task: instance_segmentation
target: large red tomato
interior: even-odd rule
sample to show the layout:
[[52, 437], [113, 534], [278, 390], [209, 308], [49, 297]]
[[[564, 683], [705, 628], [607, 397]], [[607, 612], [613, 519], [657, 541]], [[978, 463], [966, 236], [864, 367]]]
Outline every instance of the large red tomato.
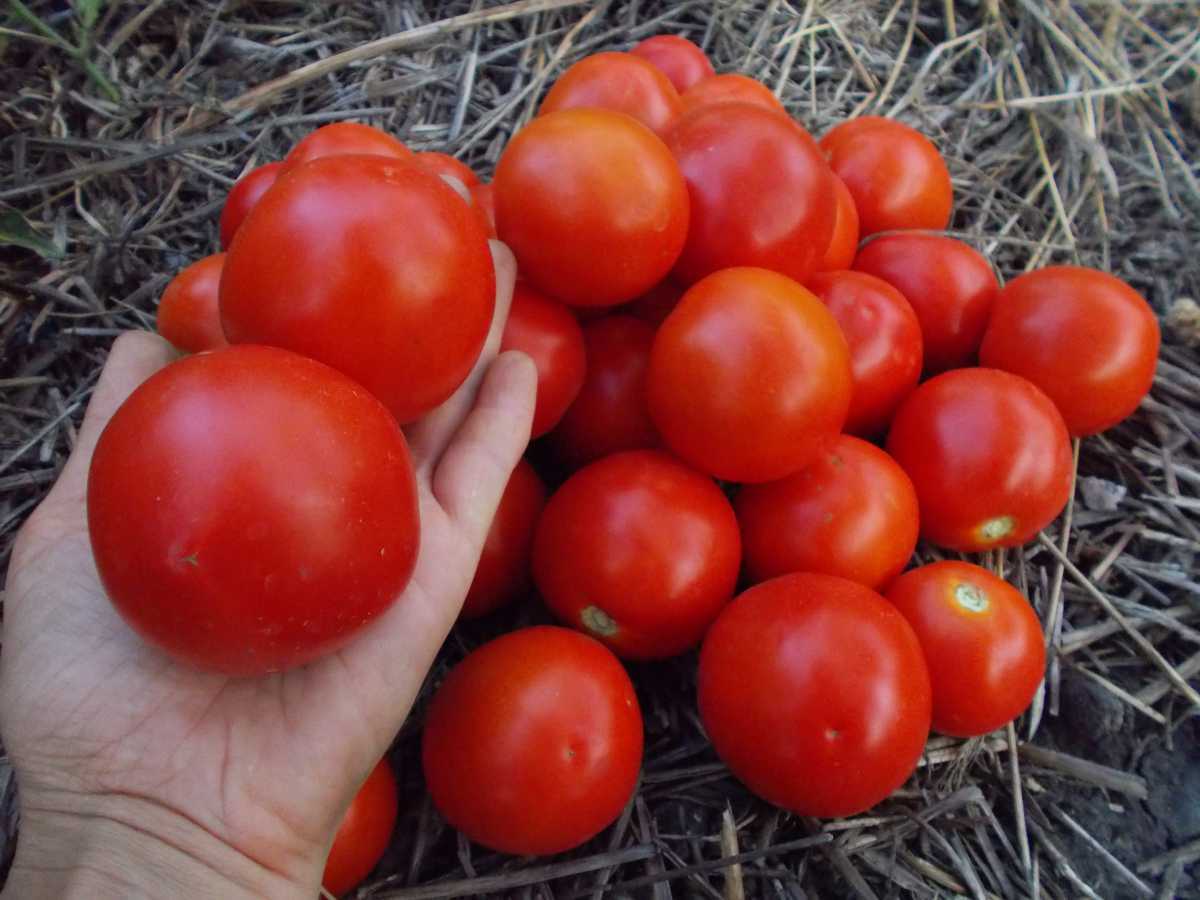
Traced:
[[1045, 667], [1045, 648], [1040, 622], [1028, 601], [1012, 586], [981, 567], [956, 560], [923, 565], [902, 575], [887, 589], [886, 596], [912, 626], [922, 647], [929, 668], [932, 693], [932, 727], [951, 736], [966, 737], [987, 734], [1011, 721], [1028, 707], [1042, 679]]
[[930, 541], [952, 549], [970, 552], [1023, 544], [1058, 516], [1070, 496], [1072, 477], [1072, 450], [1064, 421], [1051, 400], [1027, 380], [998, 370], [976, 368], [950, 371], [921, 384], [903, 403], [894, 418], [887, 442], [888, 451], [911, 477], [918, 495], [922, 535]]
[[283, 162], [272, 162], [255, 168], [238, 180], [230, 190], [220, 215], [219, 228], [221, 248], [227, 250], [242, 222], [261, 197], [274, 183], [278, 177], [283, 166]]
[[848, 347], [833, 316], [809, 291], [782, 275], [753, 267], [723, 270], [700, 281], [687, 292], [656, 333], [647, 374], [647, 395], [650, 413], [666, 444], [678, 455], [701, 470], [725, 480], [752, 482], [775, 480], [806, 466], [841, 430], [851, 398], [852, 384]]
[[156, 317], [158, 331], [167, 340], [180, 350], [195, 353], [226, 346], [228, 342], [222, 329], [218, 304], [220, 281], [226, 254], [220, 253], [200, 259], [179, 272], [166, 287], [159, 304]]
[[382, 130], [363, 124], [351, 122], [337, 122], [316, 129], [296, 144], [285, 158], [279, 174], [285, 174], [304, 164], [323, 157], [338, 155], [376, 155], [396, 159], [412, 160], [413, 154], [403, 143]]
[[117, 611], [148, 641], [191, 664], [232, 674], [259, 674], [299, 665], [341, 647], [396, 600], [413, 572], [419, 537], [416, 485], [406, 443], [397, 422], [375, 398], [342, 374], [318, 362], [274, 347], [240, 346], [187, 357], [158, 372], [136, 390], [111, 418], [96, 447], [89, 475], [87, 507], [92, 545], [102, 582]]
[[397, 785], [391, 768], [386, 759], [378, 763], [356, 794], [337, 831], [325, 866], [322, 882], [324, 889], [336, 897], [346, 894], [364, 879], [379, 861], [388, 846], [397, 816]]
[[656, 35], [640, 42], [630, 52], [634, 55], [645, 59], [665, 74], [677, 91], [682, 93], [696, 83], [715, 74], [713, 67], [702, 49], [686, 38], [674, 35]]
[[1022, 375], [1046, 392], [1056, 404], [1074, 436], [1098, 433], [1129, 416], [1150, 389], [1157, 364], [1160, 336], [1158, 321], [1146, 300], [1122, 280], [1104, 272], [1075, 266], [1054, 266], [1023, 275], [1006, 284], [994, 306], [980, 352], [981, 364]]
[[585, 57], [568, 68], [548, 92], [539, 110], [539, 116], [559, 110], [578, 108], [599, 108], [613, 110], [633, 117], [662, 137], [682, 111], [679, 95], [669, 78], [658, 68], [640, 56], [619, 52], [603, 52]]
[[818, 272], [835, 271], [849, 269], [853, 262], [856, 254], [859, 240], [859, 219], [854, 200], [844, 182], [834, 174], [833, 181], [837, 205], [833, 233], [828, 247], [817, 268]]
[[428, 170], [440, 175], [444, 175], [456, 178], [465, 188], [471, 189], [479, 183], [478, 177], [471, 168], [461, 161], [445, 153], [433, 151], [423, 151], [414, 154], [414, 161]]
[[774, 112], [784, 113], [785, 109], [776, 95], [762, 83], [750, 77], [735, 73], [726, 73], [702, 79], [681, 94], [682, 111], [685, 113], [700, 107], [723, 103], [743, 103], [759, 106]]
[[899, 290], [910, 303], [920, 323], [923, 339], [925, 371], [932, 374], [971, 364], [980, 346], [999, 288], [997, 279], [989, 263], [980, 253], [961, 241], [940, 235], [904, 233], [882, 236], [867, 243], [854, 260], [854, 269], [884, 280]]
[[552, 854], [578, 847], [616, 819], [634, 791], [642, 762], [643, 726], [633, 685], [617, 658], [599, 642], [569, 629], [544, 626], [513, 631], [478, 648], [449, 673], [431, 701], [423, 737], [422, 756], [426, 781], [434, 805], [451, 824], [469, 838], [491, 849], [514, 854]]
[[894, 460], [873, 444], [842, 434], [810, 465], [779, 481], [743, 487], [736, 497], [737, 514], [742, 532], [746, 569], [753, 580], [760, 581], [792, 572], [816, 572], [843, 577], [878, 590], [889, 582], [909, 563], [919, 534], [917, 496], [909, 478]]
[[831, 173], [809, 134], [788, 117], [745, 103], [704, 106], [682, 116], [667, 139], [686, 181], [691, 203], [691, 225], [674, 276], [688, 285], [722, 268], [737, 266], [762, 266], [803, 282], [814, 271], [829, 244], [837, 212]]
[[751, 588], [729, 604], [707, 634], [701, 652], [698, 682], [700, 715], [718, 755], [750, 789], [768, 801], [801, 815], [840, 818], [862, 812], [885, 798], [912, 774], [923, 750], [930, 726], [930, 682], [920, 645], [904, 618], [877, 593], [859, 584], [831, 576], [807, 573], [782, 576]]
[[676, 162], [660, 139], [641, 123], [621, 113], [599, 109], [567, 109], [537, 117], [511, 140], [499, 161], [494, 181], [498, 235], [514, 250], [523, 277], [553, 297], [577, 306], [607, 306], [633, 299], [661, 280], [676, 262], [688, 233], [689, 210], [687, 190]]
[[653, 659], [674, 656], [695, 645], [733, 592], [741, 563], [738, 524], [730, 503], [711, 479], [656, 451], [634, 451], [607, 457], [578, 471], [551, 497], [538, 524], [533, 553], [533, 575], [546, 604], [563, 622], [588, 632], [627, 659]]
[[336, 367], [376, 394], [404, 425], [449, 398], [474, 366], [492, 321], [496, 278], [486, 236], [478, 217], [450, 186], [423, 168], [380, 157], [345, 155], [314, 161], [283, 177], [251, 212], [227, 258], [221, 285], [220, 307], [224, 330], [232, 343], [261, 343], [285, 347]]
[[952, 183], [944, 161], [934, 145], [916, 130], [902, 123], [878, 117], [864, 116], [837, 125], [821, 139], [820, 144], [834, 171], [845, 183], [854, 199], [860, 219], [861, 234], [865, 236], [886, 230], [907, 229], [944, 230], [949, 223], [952, 205]]

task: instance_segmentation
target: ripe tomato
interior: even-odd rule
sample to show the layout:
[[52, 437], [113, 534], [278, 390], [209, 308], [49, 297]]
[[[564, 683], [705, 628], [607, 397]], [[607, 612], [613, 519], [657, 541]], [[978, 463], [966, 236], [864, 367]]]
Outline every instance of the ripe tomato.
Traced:
[[486, 237], [478, 218], [448, 184], [420, 167], [381, 157], [345, 155], [315, 161], [286, 176], [266, 194], [244, 224], [227, 259], [221, 283], [220, 308], [224, 329], [232, 343], [261, 343], [285, 347], [338, 368], [378, 396], [404, 425], [443, 402], [462, 383], [477, 359], [492, 320], [496, 279]]
[[255, 168], [238, 180], [230, 190], [222, 210], [219, 223], [220, 244], [223, 250], [227, 250], [242, 222], [264, 193], [274, 184], [283, 166], [283, 162], [272, 162]]
[[1063, 419], [1048, 397], [1027, 380], [998, 370], [977, 368], [950, 371], [921, 384], [903, 403], [894, 417], [886, 448], [912, 479], [918, 495], [922, 535], [930, 541], [952, 549], [971, 552], [1023, 544], [1060, 514], [1070, 496], [1072, 476], [1072, 449]]
[[929, 234], [905, 233], [882, 236], [867, 243], [854, 260], [854, 269], [880, 278], [897, 288], [910, 303], [920, 323], [923, 339], [925, 371], [932, 374], [971, 364], [980, 345], [1000, 286], [987, 259], [968, 245], [953, 238]]
[[841, 430], [851, 398], [852, 384], [848, 348], [835, 319], [814, 295], [786, 277], [763, 269], [739, 268], [721, 271], [700, 281], [689, 290], [655, 335], [647, 376], [647, 396], [651, 417], [667, 445], [688, 463], [723, 480], [757, 482], [779, 479], [807, 465]]
[[426, 782], [434, 804], [447, 821], [472, 840], [494, 850], [516, 854], [552, 854], [572, 849], [597, 834], [619, 816], [636, 786], [642, 759], [643, 727], [634, 687], [619, 661], [602, 644], [582, 634], [564, 628], [541, 626], [510, 632], [478, 648], [451, 671], [431, 700], [423, 737], [422, 756]]
[[396, 159], [412, 160], [413, 154], [403, 143], [380, 129], [354, 122], [339, 122], [323, 126], [312, 132], [296, 144], [285, 158], [279, 174], [285, 174], [304, 164], [323, 157], [339, 155], [376, 155]]
[[902, 400], [916, 387], [922, 370], [923, 340], [919, 321], [911, 306], [901, 293], [885, 281], [860, 272], [843, 270], [815, 274], [807, 285], [825, 304], [837, 321], [849, 345], [853, 385], [852, 399], [844, 428], [847, 432], [865, 437], [874, 437], [885, 430]]
[[1054, 266], [1023, 275], [1008, 283], [996, 301], [980, 352], [981, 363], [1026, 377], [1049, 395], [1060, 410], [1072, 435], [1081, 436], [1103, 431], [1130, 415], [1150, 389], [1157, 364], [1160, 335], [1157, 319], [1146, 300], [1122, 280], [1097, 270], [1071, 266]]
[[559, 110], [581, 108], [601, 108], [623, 113], [633, 117], [660, 136], [664, 136], [680, 113], [681, 107], [679, 95], [669, 78], [655, 66], [639, 56], [621, 52], [603, 52], [585, 57], [566, 70], [546, 95], [539, 110], [539, 116]]
[[786, 113], [782, 103], [771, 90], [759, 81], [744, 75], [732, 73], [711, 76], [698, 82], [683, 92], [681, 96], [682, 110], [685, 113], [700, 107], [723, 103], [743, 103], [759, 106], [774, 112]]
[[666, 75], [676, 90], [681, 93], [696, 83], [715, 74], [713, 66], [701, 48], [686, 38], [674, 35], [657, 35], [639, 42], [629, 53], [645, 59]]
[[685, 290], [670, 280], [666, 280], [657, 285], [628, 305], [627, 313], [656, 327], [660, 325], [675, 307]]
[[336, 897], [348, 893], [367, 876], [378, 862], [387, 848], [397, 817], [397, 785], [391, 768], [386, 759], [378, 763], [356, 794], [337, 831], [325, 866], [322, 882], [324, 889]]
[[545, 293], [576, 306], [607, 306], [633, 299], [661, 280], [673, 266], [688, 234], [688, 194], [678, 167], [665, 145], [647, 128], [624, 114], [600, 109], [570, 109], [539, 116], [512, 138], [500, 159], [494, 181], [498, 233], [515, 253], [522, 275]]
[[957, 561], [945, 561], [922, 566], [903, 574], [887, 589], [886, 596], [911, 625], [921, 645], [929, 668], [932, 695], [932, 728], [957, 738], [988, 734], [1020, 715], [1030, 704], [1045, 670], [1045, 652], [1040, 621], [1030, 604], [1014, 587], [979, 566]]
[[844, 182], [835, 175], [833, 181], [836, 199], [836, 212], [833, 233], [828, 247], [817, 268], [818, 273], [850, 269], [856, 255], [859, 238], [859, 219], [854, 200]]
[[484, 184], [480, 183], [469, 188], [470, 196], [489, 238], [497, 238], [496, 226], [494, 188], [491, 183]]
[[316, 361], [276, 348], [243, 345], [187, 357], [169, 365], [141, 385], [115, 413], [97, 444], [89, 475], [87, 506], [92, 545], [100, 577], [115, 608], [147, 641], [194, 665], [236, 675], [260, 674], [296, 666], [341, 647], [393, 603], [409, 580], [420, 539], [416, 487], [406, 442], [396, 421], [374, 397], [340, 373]]
[[701, 651], [698, 682], [699, 707], [704, 726], [719, 756], [752, 791], [770, 802], [803, 816], [838, 817], [860, 813], [882, 800], [909, 777], [920, 758], [930, 727], [930, 682], [918, 640], [904, 618], [877, 593], [861, 585], [833, 576], [804, 573], [782, 576], [749, 589], [728, 605], [709, 631]]
[[218, 253], [204, 258], [188, 266], [176, 275], [165, 289], [157, 310], [157, 329], [162, 336], [180, 350], [195, 353], [226, 346], [228, 342], [222, 329], [218, 305], [218, 291], [226, 254]]
[[454, 177], [466, 188], [470, 189], [479, 183], [479, 179], [472, 169], [464, 163], [454, 157], [444, 153], [433, 151], [423, 151], [414, 154], [414, 160], [428, 170], [436, 174]]
[[552, 495], [539, 522], [533, 549], [533, 576], [548, 607], [565, 623], [588, 632], [626, 659], [658, 659], [676, 655], [695, 645], [732, 595], [740, 566], [740, 542], [737, 520], [728, 500], [712, 480], [657, 451], [633, 451], [609, 456], [578, 471]]
[[840, 435], [813, 463], [780, 481], [746, 486], [736, 496], [736, 507], [742, 535], [747, 573], [757, 582], [792, 572], [804, 571], [836, 575], [878, 590], [900, 573], [911, 558], [919, 533], [917, 496], [909, 478], [894, 460], [876, 446], [849, 435]]
[[802, 282], [811, 275], [831, 240], [836, 207], [830, 171], [809, 135], [789, 118], [746, 104], [721, 104], [699, 108], [681, 118], [668, 139], [686, 181], [691, 203], [691, 226], [673, 277], [688, 285], [720, 269], [736, 266], [759, 266], [776, 271]]

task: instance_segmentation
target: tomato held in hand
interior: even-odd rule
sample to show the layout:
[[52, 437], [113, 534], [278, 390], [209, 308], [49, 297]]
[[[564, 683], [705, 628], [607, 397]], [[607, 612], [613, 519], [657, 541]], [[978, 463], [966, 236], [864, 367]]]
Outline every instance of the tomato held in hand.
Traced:
[[491, 183], [483, 184], [472, 185], [469, 190], [472, 202], [489, 237], [489, 238], [497, 238], [495, 215], [495, 207], [494, 188]]
[[457, 179], [465, 188], [470, 189], [479, 184], [479, 179], [472, 169], [464, 163], [454, 157], [444, 153], [433, 151], [423, 151], [414, 154], [414, 161], [434, 174], [449, 176]]
[[695, 284], [656, 333], [647, 374], [647, 397], [652, 418], [668, 447], [693, 466], [724, 480], [756, 482], [779, 479], [807, 465], [841, 430], [851, 398], [852, 384], [848, 348], [835, 319], [814, 295], [793, 281], [765, 269], [738, 268], [721, 271]]
[[813, 463], [780, 481], [744, 486], [735, 499], [742, 536], [747, 571], [753, 580], [760, 581], [792, 572], [813, 572], [839, 576], [878, 590], [892, 580], [909, 563], [919, 535], [917, 495], [909, 478], [894, 460], [873, 444], [842, 434]]
[[859, 241], [859, 219], [854, 200], [844, 182], [834, 174], [833, 181], [837, 205], [833, 233], [828, 247], [817, 268], [818, 272], [836, 271], [849, 269], [854, 261]]
[[279, 175], [285, 174], [308, 162], [325, 157], [339, 155], [376, 155], [393, 159], [413, 161], [413, 154], [403, 143], [380, 129], [354, 122], [337, 122], [316, 129], [296, 144], [285, 158]]
[[805, 573], [782, 576], [749, 589], [729, 604], [707, 634], [701, 651], [698, 682], [699, 707], [704, 726], [719, 756], [751, 790], [768, 801], [800, 815], [826, 817], [850, 816], [870, 808], [900, 786], [913, 772], [923, 750], [930, 726], [930, 681], [919, 643], [904, 618], [877, 593], [859, 584], [831, 576]]
[[357, 792], [336, 833], [325, 867], [322, 882], [324, 889], [336, 897], [348, 893], [367, 876], [378, 862], [387, 848], [397, 817], [397, 785], [391, 768], [386, 759], [380, 761]]
[[550, 499], [538, 525], [533, 554], [533, 575], [546, 604], [563, 622], [592, 634], [624, 658], [655, 659], [674, 656], [695, 645], [734, 591], [740, 564], [739, 526], [728, 500], [712, 480], [657, 451], [636, 451], [609, 456], [575, 473]]
[[735, 73], [727, 73], [706, 78], [689, 88], [681, 95], [682, 111], [685, 113], [701, 107], [724, 103], [742, 103], [758, 106], [774, 112], [787, 114], [781, 102], [772, 91], [760, 82], [747, 76]]
[[220, 241], [222, 249], [227, 250], [245, 218], [261, 197], [276, 181], [283, 166], [283, 162], [272, 162], [255, 168], [238, 180], [230, 190], [220, 216], [219, 227]]
[[1048, 397], [1027, 380], [998, 370], [973, 368], [947, 372], [922, 384], [902, 403], [887, 439], [887, 449], [914, 482], [919, 501], [922, 536], [949, 549], [973, 552], [1024, 544], [1061, 513], [1070, 495], [1072, 480], [1072, 452], [1064, 421]]
[[703, 50], [690, 40], [677, 35], [656, 35], [642, 41], [631, 49], [630, 53], [646, 60], [664, 73], [678, 92], [682, 93], [696, 83], [713, 75], [714, 69]]
[[1152, 386], [1161, 334], [1155, 314], [1143, 297], [1121, 280], [1101, 271], [1073, 266], [1053, 266], [1023, 275], [1006, 284], [995, 304], [980, 352], [982, 364], [1026, 377], [1050, 396], [1062, 414], [1072, 436], [1092, 435], [1114, 425], [1132, 413]]
[[177, 348], [186, 352], [195, 353], [226, 346], [228, 342], [221, 325], [218, 302], [220, 281], [226, 254], [218, 253], [204, 258], [188, 266], [175, 276], [164, 291], [157, 310], [157, 331]]
[[495, 275], [486, 236], [478, 218], [449, 185], [420, 167], [381, 157], [344, 155], [313, 161], [281, 179], [247, 218], [228, 256], [222, 278], [220, 303], [223, 328], [232, 343], [259, 343], [280, 346], [317, 359], [346, 373], [380, 398], [404, 425], [448, 399], [475, 366], [494, 312]]
[[116, 609], [145, 639], [186, 662], [233, 675], [255, 675], [300, 665], [342, 646], [393, 603], [408, 582], [418, 550], [419, 528], [416, 487], [406, 442], [393, 416], [358, 384], [319, 362], [274, 347], [236, 346], [177, 360], [142, 384], [117, 411], [100, 437], [90, 468], [87, 502], [89, 529], [100, 578]]
[[617, 818], [635, 789], [642, 760], [643, 726], [633, 685], [619, 661], [599, 642], [569, 629], [544, 626], [510, 632], [478, 648], [450, 672], [431, 700], [423, 737], [422, 754], [426, 782], [434, 804], [447, 821], [473, 841], [505, 853], [546, 855], [569, 850], [590, 839]]
[[682, 110], [679, 95], [665, 74], [645, 59], [629, 53], [604, 52], [585, 57], [568, 68], [548, 92], [539, 110], [539, 116], [559, 110], [581, 108], [598, 108], [623, 113], [636, 119], [661, 137], [665, 135]]

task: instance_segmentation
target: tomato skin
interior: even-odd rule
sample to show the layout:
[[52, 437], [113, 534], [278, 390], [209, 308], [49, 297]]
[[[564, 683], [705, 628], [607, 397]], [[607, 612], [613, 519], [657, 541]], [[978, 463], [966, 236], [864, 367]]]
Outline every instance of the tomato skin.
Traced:
[[786, 113], [783, 104], [770, 89], [760, 82], [750, 77], [736, 73], [725, 73], [704, 79], [683, 92], [681, 96], [682, 109], [684, 113], [706, 106], [724, 103], [741, 103], [755, 105], [775, 112]]
[[681, 93], [700, 81], [712, 76], [714, 72], [713, 66], [702, 49], [690, 40], [680, 36], [665, 34], [653, 36], [642, 41], [632, 48], [630, 53], [646, 60], [666, 75], [676, 90]]
[[116, 412], [98, 441], [89, 476], [87, 507], [91, 541], [100, 577], [115, 608], [146, 641], [193, 665], [234, 675], [255, 675], [299, 665], [347, 644], [363, 627], [390, 607], [407, 583], [415, 563], [420, 531], [414, 474], [403, 432], [377, 399], [342, 374], [318, 362], [274, 347], [237, 346], [182, 358], [144, 382]]
[[688, 233], [689, 209], [687, 190], [678, 167], [667, 148], [652, 131], [627, 115], [603, 109], [569, 109], [538, 116], [512, 139], [499, 160], [494, 181], [498, 233], [516, 255], [522, 276], [542, 291], [573, 306], [608, 306], [631, 300], [660, 281], [676, 262]]
[[1028, 601], [1014, 587], [979, 566], [955, 560], [924, 565], [903, 574], [887, 590], [886, 597], [910, 623], [922, 646], [929, 670], [932, 692], [932, 728], [944, 734], [963, 738], [988, 734], [1020, 715], [1030, 704], [1044, 675], [1046, 657], [1041, 623]]
[[478, 218], [446, 182], [419, 167], [380, 157], [344, 155], [313, 161], [281, 179], [248, 216], [227, 259], [219, 293], [222, 324], [231, 343], [262, 343], [285, 347], [336, 367], [376, 394], [404, 425], [446, 400], [468, 375], [483, 346], [494, 312], [495, 276], [487, 239]]
[[1053, 266], [1019, 276], [1004, 287], [994, 306], [980, 352], [981, 364], [1024, 376], [1048, 394], [1060, 410], [1073, 437], [1094, 434], [1113, 426], [1133, 412], [1152, 386], [1160, 343], [1160, 329], [1153, 311], [1145, 299], [1125, 282], [1105, 272], [1076, 266]]
[[880, 278], [898, 289], [910, 303], [920, 323], [923, 339], [925, 371], [930, 374], [971, 365], [980, 346], [999, 288], [996, 276], [986, 258], [964, 242], [938, 235], [907, 233], [882, 236], [866, 244], [855, 259], [853, 269]]
[[283, 166], [283, 162], [271, 162], [255, 168], [240, 178], [230, 190], [220, 216], [219, 225], [220, 244], [223, 250], [227, 250], [242, 222], [261, 197], [276, 181]]
[[878, 117], [864, 116], [837, 125], [821, 138], [820, 144], [834, 172], [843, 180], [854, 199], [860, 220], [860, 232], [863, 237], [882, 231], [904, 229], [945, 230], [950, 220], [953, 198], [951, 179], [943, 159], [933, 144], [918, 131], [899, 122]]
[[659, 659], [674, 656], [695, 645], [734, 592], [742, 553], [737, 521], [728, 500], [712, 480], [657, 451], [633, 451], [606, 457], [578, 471], [552, 495], [539, 522], [533, 549], [533, 575], [546, 604], [563, 622], [591, 634], [626, 659]]
[[594, 836], [617, 818], [635, 789], [642, 760], [643, 726], [634, 687], [617, 658], [598, 641], [566, 628], [541, 626], [510, 632], [478, 648], [450, 672], [431, 700], [423, 737], [422, 756], [427, 785], [435, 806], [450, 823], [470, 839], [492, 849], [511, 854], [550, 854], [569, 850]]
[[337, 831], [325, 867], [321, 883], [327, 892], [337, 897], [349, 892], [366, 877], [382, 857], [388, 846], [398, 813], [396, 780], [388, 761], [384, 759], [377, 764], [356, 794]]
[[434, 151], [424, 151], [413, 154], [414, 161], [428, 170], [436, 174], [449, 176], [458, 179], [466, 189], [471, 189], [479, 183], [478, 177], [470, 167], [456, 158], [445, 153]]
[[666, 445], [692, 466], [727, 481], [758, 482], [779, 479], [805, 466], [840, 432], [851, 398], [852, 384], [848, 348], [835, 319], [814, 295], [786, 277], [763, 269], [735, 268], [713, 274], [690, 288], [656, 333], [647, 374], [647, 397], [651, 416]]
[[627, 313], [656, 327], [660, 325], [675, 307], [684, 293], [684, 289], [669, 279], [660, 283], [638, 298], [630, 303], [626, 309]]
[[226, 254], [218, 253], [201, 259], [188, 266], [176, 275], [164, 290], [157, 312], [157, 329], [162, 336], [180, 350], [191, 353], [214, 349], [228, 345], [221, 323], [218, 306], [219, 285]]
[[789, 118], [749, 104], [720, 104], [699, 108], [681, 117], [667, 140], [685, 178], [691, 205], [691, 226], [672, 277], [687, 286], [718, 270], [736, 266], [761, 266], [803, 282], [816, 268], [832, 236], [836, 205], [829, 170], [810, 136]]
[[887, 439], [887, 450], [912, 479], [919, 499], [922, 537], [950, 549], [972, 552], [1024, 544], [1060, 514], [1069, 498], [1072, 484], [1072, 450], [1064, 422], [1051, 400], [1034, 385], [1018, 376], [990, 368], [951, 370], [922, 384], [900, 405]]
[[805, 571], [839, 576], [878, 590], [902, 571], [914, 551], [919, 533], [917, 496], [910, 480], [897, 463], [878, 447], [848, 435], [840, 435], [812, 464], [779, 481], [743, 487], [734, 500], [744, 545], [745, 567], [752, 580], [761, 581], [792, 572]]
[[797, 572], [752, 587], [730, 603], [706, 635], [700, 657], [698, 685], [700, 717], [717, 752], [736, 777], [765, 800], [801, 815], [837, 818], [862, 812], [884, 799], [913, 773], [925, 745], [930, 723], [930, 681], [919, 643], [904, 618], [877, 593], [857, 583], [826, 575]]
[[853, 263], [857, 250], [859, 239], [859, 217], [853, 198], [845, 184], [840, 178], [834, 175], [833, 180], [836, 202], [836, 211], [833, 233], [828, 247], [817, 268], [817, 272], [839, 271], [849, 269]]
[[287, 174], [302, 165], [324, 157], [339, 155], [375, 155], [412, 161], [414, 155], [403, 143], [385, 132], [372, 126], [351, 122], [340, 122], [322, 126], [312, 132], [296, 144], [284, 159], [279, 175]]
[[494, 186], [490, 183], [480, 183], [470, 187], [469, 191], [473, 205], [489, 238], [497, 238], [496, 228]]
[[808, 286], [824, 303], [837, 321], [849, 345], [853, 383], [853, 394], [844, 429], [848, 433], [870, 438], [881, 434], [887, 427], [900, 403], [916, 387], [922, 370], [923, 356], [922, 332], [916, 314], [904, 296], [888, 283], [865, 273], [844, 270], [817, 274], [809, 279]]
[[602, 52], [585, 57], [568, 68], [547, 93], [539, 110], [539, 116], [559, 110], [579, 108], [601, 108], [630, 115], [662, 138], [680, 114], [681, 106], [679, 95], [669, 78], [653, 64], [637, 55], [620, 52]]

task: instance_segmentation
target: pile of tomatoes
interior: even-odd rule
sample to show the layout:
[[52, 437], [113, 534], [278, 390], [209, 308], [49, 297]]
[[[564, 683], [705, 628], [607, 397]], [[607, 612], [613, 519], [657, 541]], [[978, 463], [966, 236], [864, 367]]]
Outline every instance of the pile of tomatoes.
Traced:
[[[535, 589], [564, 626], [520, 629], [480, 647], [450, 673], [433, 698], [424, 730], [424, 770], [434, 805], [469, 838], [507, 853], [549, 854], [575, 847], [609, 825], [630, 799], [642, 765], [643, 727], [634, 688], [620, 661], [665, 659], [699, 646], [698, 710], [717, 753], [753, 792], [799, 815], [844, 817], [874, 806], [911, 776], [931, 729], [954, 736], [985, 735], [1028, 707], [1046, 665], [1042, 628], [1027, 598], [989, 571], [962, 561], [907, 568], [919, 537], [951, 551], [977, 552], [1025, 544], [1061, 513], [1073, 488], [1071, 439], [1101, 431], [1129, 415], [1150, 388], [1158, 355], [1158, 322], [1144, 298], [1111, 274], [1065, 265], [1028, 272], [1001, 286], [987, 258], [945, 232], [952, 213], [952, 179], [934, 144], [906, 124], [858, 117], [814, 140], [764, 85], [739, 74], [716, 75], [700, 48], [679, 37], [655, 36], [626, 53], [596, 53], [568, 69], [503, 152], [490, 185], [444, 154], [415, 154], [380, 130], [346, 122], [322, 127], [298, 143], [285, 160], [251, 171], [231, 191], [219, 224], [225, 252], [196, 263], [169, 285], [159, 309], [159, 330], [189, 355], [152, 378], [118, 411], [95, 451], [88, 506], [99, 571], [117, 609], [149, 641], [194, 664], [244, 676], [302, 664], [345, 644], [398, 597], [419, 549], [418, 496], [402, 429], [451, 396], [477, 361], [493, 316], [495, 285], [489, 234], [513, 249], [520, 273], [501, 348], [526, 351], [539, 371], [533, 435], [567, 478], [552, 494], [528, 461], [513, 471], [461, 615], [480, 617]], [[203, 431], [205, 456], [187, 452]]]

